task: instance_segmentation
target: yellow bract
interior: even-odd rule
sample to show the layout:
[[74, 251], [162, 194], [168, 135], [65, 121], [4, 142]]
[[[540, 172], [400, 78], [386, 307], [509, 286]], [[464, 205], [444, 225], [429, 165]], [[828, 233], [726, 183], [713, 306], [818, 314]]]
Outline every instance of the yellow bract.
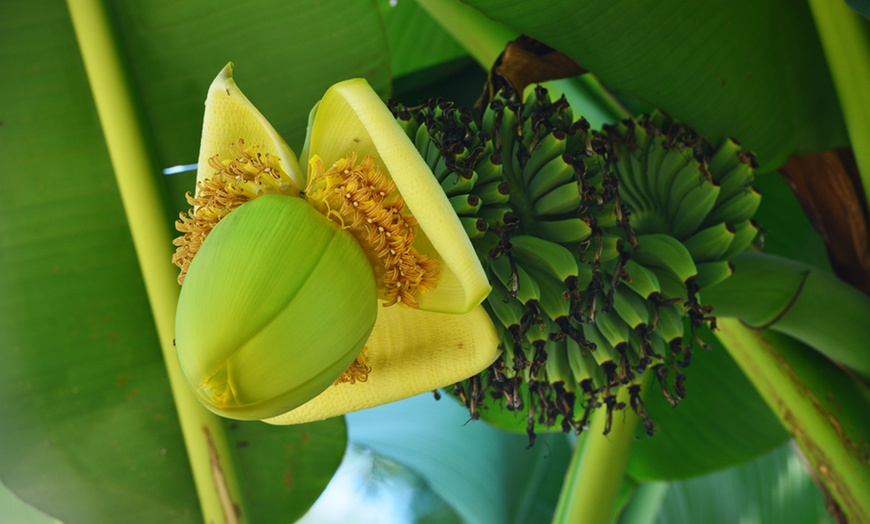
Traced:
[[232, 78], [234, 64], [230, 63], [219, 73], [210, 86], [207, 97], [198, 162], [197, 182], [211, 177], [214, 172], [209, 161], [216, 155], [223, 156], [237, 147], [238, 139], [243, 139], [248, 146], [257, 145], [261, 154], [278, 157], [283, 170], [297, 186], [288, 188], [287, 194], [298, 195], [301, 188], [305, 186], [305, 173], [300, 168], [295, 154], [272, 126], [239, 89]]
[[498, 343], [498, 337], [485, 310], [480, 307], [461, 315], [434, 313], [399, 307], [380, 308], [374, 330], [366, 343], [369, 365], [372, 369], [367, 381], [350, 386], [342, 385], [331, 387], [304, 405], [283, 415], [264, 420], [273, 424], [293, 424], [319, 420], [403, 399], [416, 394], [430, 391], [459, 382], [455, 379], [473, 369], [486, 369], [496, 357], [494, 350]]
[[480, 262], [457, 216], [437, 180], [404, 131], [378, 96], [362, 78], [339, 82], [328, 90], [316, 108], [306, 145], [308, 156], [317, 154], [327, 166], [354, 153], [360, 157], [370, 156], [377, 159], [396, 187], [410, 212], [419, 224], [417, 244], [418, 250], [440, 261], [438, 286], [419, 297], [419, 308], [427, 310], [452, 313], [468, 312], [484, 300], [491, 289]]
[[[239, 140], [250, 151], [263, 155], [262, 165], [276, 167], [283, 175], [268, 184], [245, 183], [247, 196], [279, 192], [291, 198], [300, 196], [329, 219], [343, 236], [356, 238], [371, 265], [362, 271], [326, 261], [320, 264], [333, 273], [316, 278], [327, 294], [331, 275], [341, 272], [331, 285], [353, 287], [348, 271], [359, 273], [360, 282], [376, 278], [379, 296], [399, 303], [389, 307], [376, 307], [376, 318], [362, 354], [349, 346], [331, 349], [329, 362], [311, 364], [324, 353], [299, 340], [331, 340], [330, 330], [342, 322], [360, 323], [353, 310], [344, 310], [338, 317], [323, 310], [331, 307], [326, 300], [311, 300], [310, 307], [294, 307], [292, 322], [276, 329], [273, 324], [267, 338], [261, 335], [263, 320], [245, 313], [254, 306], [227, 305], [239, 323], [207, 321], [189, 310], [204, 301], [233, 301], [232, 294], [253, 297], [238, 289], [225, 297], [215, 296], [206, 283], [212, 279], [225, 282], [234, 275], [217, 274], [210, 263], [191, 263], [188, 278], [200, 283], [191, 297], [179, 305], [178, 329], [193, 338], [213, 340], [215, 345], [242, 344], [248, 362], [255, 362], [259, 351], [277, 363], [274, 375], [299, 373], [293, 361], [306, 362], [307, 369], [322, 369], [324, 376], [295, 378], [289, 383], [324, 384], [306, 393], [308, 401], [285, 414], [256, 410], [257, 418], [267, 418], [270, 423], [296, 423], [318, 420], [414, 395], [458, 382], [486, 368], [497, 357], [498, 337], [490, 318], [480, 305], [491, 289], [473, 248], [449, 202], [432, 173], [383, 102], [363, 79], [347, 80], [331, 87], [312, 113], [300, 165], [309, 167], [306, 177], [291, 149], [234, 84], [231, 63], [220, 73], [211, 86], [206, 104], [198, 177], [201, 188], [215, 173], [215, 166], [232, 164], [228, 151], [240, 151]], [[177, 350], [185, 369], [198, 369], [199, 377], [187, 377], [196, 389], [205, 371], [220, 369], [224, 355], [194, 355], [181, 339]], [[306, 250], [299, 246], [258, 274], [267, 284], [244, 284], [259, 290], [269, 289], [276, 281], [275, 274], [297, 271]], [[356, 168], [360, 174], [352, 184], [341, 185], [331, 179], [311, 185], [311, 177], [319, 173], [327, 178]], [[206, 250], [212, 240], [207, 231], [203, 232], [202, 252], [218, 252], [239, 246], [222, 245]], [[245, 397], [245, 403], [274, 408], [282, 403]], [[197, 391], [203, 401], [213, 403], [214, 391]], [[253, 204], [257, 201], [224, 208], [235, 214]], [[251, 248], [230, 258], [256, 256], [258, 250]], [[249, 392], [270, 391], [270, 384], [248, 387]], [[220, 176], [233, 183], [232, 169]], [[403, 243], [393, 243], [392, 233], [403, 237]], [[233, 348], [222, 347], [223, 354], [234, 355]], [[411, 282], [415, 291], [403, 295]], [[300, 404], [298, 395], [293, 396], [294, 406]], [[299, 194], [310, 186], [311, 194]]]

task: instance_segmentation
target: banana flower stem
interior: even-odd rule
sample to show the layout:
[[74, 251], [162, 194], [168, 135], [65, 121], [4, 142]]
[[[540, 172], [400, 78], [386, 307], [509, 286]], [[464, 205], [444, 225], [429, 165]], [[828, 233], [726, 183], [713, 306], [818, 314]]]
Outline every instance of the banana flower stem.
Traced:
[[[625, 410], [613, 412], [609, 433], [604, 436], [604, 429], [608, 422], [608, 410], [603, 407], [594, 411], [591, 420], [590, 427], [578, 441], [568, 468], [552, 523], [565, 524], [579, 522], [594, 524], [606, 524], [611, 520], [630, 454], [631, 445], [636, 437], [635, 431], [638, 419], [629, 406], [630, 401], [628, 388], [620, 388], [616, 402], [625, 404]], [[643, 378], [641, 389], [642, 398], [651, 375], [648, 371]]]
[[172, 243], [166, 223], [167, 214], [155, 182], [157, 172], [147, 147], [149, 141], [143, 124], [138, 115], [105, 5], [99, 0], [68, 0], [68, 6], [120, 192], [157, 330], [203, 515], [205, 522], [235, 523], [240, 521], [239, 513], [244, 509], [221, 419], [207, 411], [194, 397], [181, 374], [173, 343], [175, 328], [175, 308], [179, 292], [174, 269], [170, 262]]

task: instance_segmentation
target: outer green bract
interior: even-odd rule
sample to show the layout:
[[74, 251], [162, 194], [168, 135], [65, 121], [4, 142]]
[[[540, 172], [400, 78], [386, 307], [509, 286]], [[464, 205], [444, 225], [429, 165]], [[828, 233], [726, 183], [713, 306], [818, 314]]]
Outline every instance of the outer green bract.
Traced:
[[191, 264], [179, 300], [177, 312], [177, 348], [182, 371], [200, 400], [215, 413], [235, 419], [261, 419], [282, 414], [303, 404], [331, 385], [360, 353], [374, 325], [377, 312], [375, 278], [367, 258], [354, 238], [299, 198], [269, 194], [244, 204], [225, 218], [212, 230]]

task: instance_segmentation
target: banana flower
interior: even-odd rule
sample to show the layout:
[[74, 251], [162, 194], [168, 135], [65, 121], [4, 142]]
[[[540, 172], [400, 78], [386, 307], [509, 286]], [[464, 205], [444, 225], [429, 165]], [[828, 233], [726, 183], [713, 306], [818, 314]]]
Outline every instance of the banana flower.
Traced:
[[416, 395], [458, 382], [485, 369], [497, 357], [498, 335], [481, 303], [491, 288], [463, 227], [431, 171], [376, 93], [362, 78], [334, 84], [312, 111], [300, 160], [233, 82], [231, 63], [213, 81], [207, 97], [195, 196], [187, 196], [193, 208], [181, 217], [174, 261], [181, 269], [181, 289], [176, 318], [176, 342], [180, 366], [190, 386], [206, 407], [225, 417], [288, 424], [319, 420]]

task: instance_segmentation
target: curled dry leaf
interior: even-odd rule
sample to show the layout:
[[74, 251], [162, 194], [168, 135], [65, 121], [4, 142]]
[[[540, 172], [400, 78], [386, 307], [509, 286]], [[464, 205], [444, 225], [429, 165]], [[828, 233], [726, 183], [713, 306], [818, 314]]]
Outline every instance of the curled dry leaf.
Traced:
[[850, 150], [834, 150], [815, 154], [791, 157], [780, 170], [796, 195], [806, 213], [825, 241], [831, 263], [838, 276], [870, 296], [870, 237], [868, 233], [867, 210], [861, 204], [866, 201], [860, 193], [861, 184], [856, 184], [858, 170]]
[[493, 95], [501, 90], [505, 85], [521, 95], [526, 87], [531, 84], [572, 77], [583, 74], [588, 71], [563, 53], [528, 35], [523, 35], [508, 43], [493, 65], [483, 93], [477, 103], [477, 109], [482, 110], [492, 99]]

